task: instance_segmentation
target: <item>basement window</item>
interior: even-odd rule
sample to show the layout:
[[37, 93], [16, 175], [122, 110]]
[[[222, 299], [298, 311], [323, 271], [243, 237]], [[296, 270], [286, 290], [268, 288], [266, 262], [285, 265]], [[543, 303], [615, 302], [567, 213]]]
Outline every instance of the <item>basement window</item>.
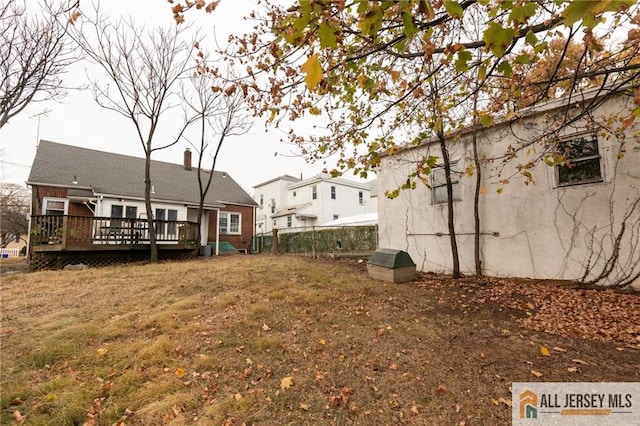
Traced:
[[603, 178], [597, 136], [593, 135], [563, 140], [558, 143], [557, 152], [564, 160], [563, 164], [556, 166], [557, 182], [560, 187], [598, 182], [602, 182]]

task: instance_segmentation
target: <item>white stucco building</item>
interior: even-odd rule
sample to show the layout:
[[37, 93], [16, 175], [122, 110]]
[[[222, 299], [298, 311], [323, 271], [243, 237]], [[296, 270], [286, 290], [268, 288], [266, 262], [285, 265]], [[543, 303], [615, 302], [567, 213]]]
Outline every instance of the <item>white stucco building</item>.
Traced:
[[278, 228], [280, 232], [303, 230], [310, 227], [319, 226], [331, 221], [342, 218], [366, 213], [375, 212], [376, 205], [371, 200], [371, 185], [366, 182], [357, 182], [341, 178], [332, 178], [328, 173], [322, 173], [306, 179], [301, 179], [286, 175], [278, 177], [254, 186], [255, 192], [254, 198], [258, 205], [257, 211], [256, 234], [271, 233], [273, 228]]
[[[621, 118], [628, 117], [635, 107], [632, 96], [621, 94], [603, 101], [592, 113], [582, 116], [583, 104], [597, 99], [592, 92], [578, 102], [554, 101], [530, 111], [516, 121], [481, 129], [477, 133], [482, 175], [479, 201], [482, 269], [486, 275], [591, 281], [603, 272], [611, 271], [604, 283], [626, 280], [640, 286], [640, 157], [637, 127], [624, 128]], [[378, 202], [380, 247], [407, 250], [421, 271], [451, 272], [452, 260], [447, 222], [447, 199], [443, 168], [435, 167], [428, 178], [429, 187], [419, 182], [416, 189], [402, 191], [396, 200], [381, 196]], [[453, 168], [457, 172], [453, 178], [455, 222], [462, 274], [474, 274], [474, 226], [473, 207], [476, 176], [473, 159], [472, 133], [468, 131], [458, 134], [448, 142]], [[442, 157], [438, 142], [427, 142], [384, 158], [378, 173], [379, 192], [392, 191], [404, 184], [420, 159], [430, 156]], [[565, 165], [560, 157], [548, 154], [549, 143], [559, 147], [565, 160], [570, 160], [570, 166]], [[573, 117], [573, 123], [563, 128], [557, 127], [561, 117]]]

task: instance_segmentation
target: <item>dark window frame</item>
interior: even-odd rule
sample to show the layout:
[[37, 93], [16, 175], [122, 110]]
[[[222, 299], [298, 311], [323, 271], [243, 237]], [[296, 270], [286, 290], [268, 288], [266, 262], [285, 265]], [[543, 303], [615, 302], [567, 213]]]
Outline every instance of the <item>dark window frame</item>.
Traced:
[[557, 186], [562, 187], [595, 183], [599, 183], [604, 181], [599, 143], [597, 135], [594, 134], [590, 135], [584, 135], [565, 139], [558, 142], [556, 153], [564, 159], [563, 163], [556, 166], [555, 170]]

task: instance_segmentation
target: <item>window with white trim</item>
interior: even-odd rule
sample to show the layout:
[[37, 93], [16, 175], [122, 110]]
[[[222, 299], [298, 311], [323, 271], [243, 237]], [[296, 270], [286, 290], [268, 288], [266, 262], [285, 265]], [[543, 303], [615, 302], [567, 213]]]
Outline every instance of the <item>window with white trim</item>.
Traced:
[[332, 200], [336, 200], [336, 188], [335, 186], [331, 186], [330, 189], [330, 195]]
[[[444, 166], [436, 166], [431, 171], [431, 203], [434, 204], [446, 203], [448, 199], [447, 194], [446, 175]], [[453, 196], [453, 200], [460, 200], [460, 189], [459, 178], [460, 174], [457, 162], [450, 163]]]
[[364, 193], [363, 191], [359, 191], [358, 196], [359, 205], [364, 205]]
[[313, 200], [317, 199], [317, 186], [313, 185], [311, 189], [312, 189], [312, 200]]
[[556, 166], [556, 171], [558, 186], [566, 186], [598, 182], [602, 182], [603, 178], [597, 136], [595, 135], [585, 136], [563, 140], [558, 143], [557, 152], [564, 160], [562, 164]]
[[292, 215], [288, 215], [287, 218], [287, 227], [290, 228], [292, 227]]
[[220, 212], [219, 221], [219, 232], [222, 234], [241, 234], [241, 213], [225, 212]]
[[43, 200], [42, 215], [64, 215], [68, 214], [68, 200], [66, 199], [54, 198], [44, 197]]

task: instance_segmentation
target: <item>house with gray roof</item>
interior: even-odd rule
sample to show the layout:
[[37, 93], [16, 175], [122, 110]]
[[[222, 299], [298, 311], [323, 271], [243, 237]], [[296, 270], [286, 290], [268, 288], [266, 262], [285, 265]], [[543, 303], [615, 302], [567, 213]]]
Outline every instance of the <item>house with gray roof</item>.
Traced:
[[[32, 235], [39, 235], [40, 241], [33, 241], [31, 246], [41, 251], [50, 251], [54, 249], [67, 250], [77, 242], [79, 246], [115, 250], [118, 246], [144, 249], [149, 239], [143, 224], [147, 221], [144, 194], [145, 159], [41, 140], [39, 144], [27, 183], [32, 188]], [[193, 241], [200, 195], [196, 169], [191, 167], [191, 152], [187, 149], [184, 153], [183, 164], [155, 161], [151, 161], [151, 201], [154, 218], [158, 223], [155, 231], [157, 242], [175, 248], [181, 244], [186, 244], [185, 248], [193, 248], [213, 242], [214, 248], [225, 244], [246, 252], [250, 252], [254, 229], [256, 203], [233, 178], [224, 172], [214, 170], [211, 186], [205, 199], [200, 242]], [[50, 232], [44, 232], [54, 216], [65, 218], [66, 232], [73, 222], [83, 222], [75, 227], [76, 238], [67, 232], [66, 247], [57, 247], [62, 241]], [[55, 219], [54, 225], [56, 233], [61, 233], [60, 219]], [[208, 179], [208, 170], [202, 178]], [[44, 241], [45, 237], [55, 244]], [[93, 218], [89, 223], [86, 218]]]

